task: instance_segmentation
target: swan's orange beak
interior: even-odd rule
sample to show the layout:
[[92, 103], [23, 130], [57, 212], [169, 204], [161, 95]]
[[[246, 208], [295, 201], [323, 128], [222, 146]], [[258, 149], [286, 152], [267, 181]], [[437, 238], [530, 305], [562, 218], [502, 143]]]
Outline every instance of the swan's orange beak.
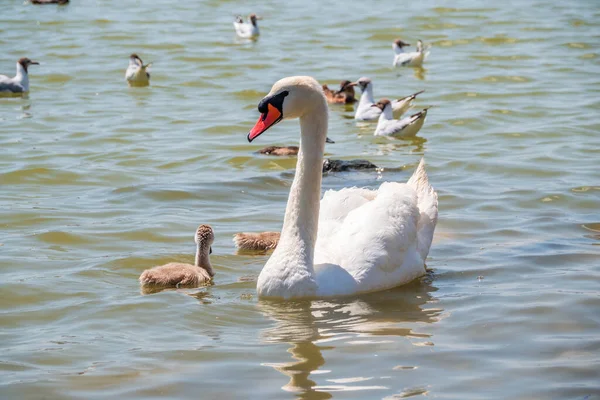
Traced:
[[277, 123], [282, 120], [282, 114], [276, 107], [271, 104], [268, 104], [268, 111], [262, 114], [258, 120], [255, 125], [250, 131], [248, 135], [248, 141], [251, 142], [257, 137], [264, 132]]

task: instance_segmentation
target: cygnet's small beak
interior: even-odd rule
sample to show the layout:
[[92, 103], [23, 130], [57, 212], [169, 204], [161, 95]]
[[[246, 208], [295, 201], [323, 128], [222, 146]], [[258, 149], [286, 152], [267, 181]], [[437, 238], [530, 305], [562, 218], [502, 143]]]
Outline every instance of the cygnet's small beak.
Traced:
[[29, 64], [32, 65], [40, 65], [40, 63], [36, 61], [30, 61]]
[[209, 254], [212, 254], [212, 245], [209, 249]]
[[334, 141], [328, 137], [326, 137], [326, 143], [330, 143], [333, 144], [336, 142]]

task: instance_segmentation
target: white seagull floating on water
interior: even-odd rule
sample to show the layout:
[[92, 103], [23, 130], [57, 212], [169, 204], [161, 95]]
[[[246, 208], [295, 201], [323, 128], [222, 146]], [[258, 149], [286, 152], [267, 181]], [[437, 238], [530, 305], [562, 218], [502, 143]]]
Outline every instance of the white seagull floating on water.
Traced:
[[[372, 107], [375, 103], [373, 92], [373, 84], [370, 78], [362, 77], [355, 84], [360, 88], [362, 93], [355, 115], [355, 120], [366, 121], [374, 121], [378, 119], [382, 112], [378, 107]], [[425, 91], [419, 91], [409, 96], [391, 101], [394, 118], [398, 118], [410, 108], [416, 96], [424, 92]]]
[[149, 86], [150, 74], [148, 68], [153, 64], [151, 63], [144, 65], [140, 57], [136, 54], [131, 54], [129, 61], [129, 65], [126, 71], [125, 78], [130, 86]]
[[428, 107], [419, 112], [410, 116], [404, 118], [400, 120], [394, 119], [391, 102], [387, 99], [383, 99], [371, 107], [378, 108], [381, 112], [376, 129], [374, 133], [375, 136], [390, 136], [398, 138], [401, 137], [412, 137], [416, 135], [423, 126], [427, 113]]
[[21, 93], [28, 92], [29, 90], [28, 66], [33, 65], [39, 65], [39, 63], [30, 59], [25, 57], [18, 60], [16, 66], [16, 76], [12, 78], [5, 75], [0, 75], [0, 93]]
[[253, 38], [259, 36], [260, 33], [257, 24], [257, 20], [262, 18], [253, 13], [249, 15], [248, 20], [250, 22], [244, 22], [242, 16], [237, 16], [235, 21], [233, 23], [237, 36], [244, 38]]
[[399, 39], [398, 39], [393, 42], [393, 47], [395, 54], [393, 62], [393, 67], [404, 66], [417, 67], [421, 67], [424, 61], [429, 54], [430, 45], [424, 46], [421, 40], [418, 40], [416, 50], [415, 52], [404, 52], [404, 47], [410, 46], [410, 44], [406, 43]]

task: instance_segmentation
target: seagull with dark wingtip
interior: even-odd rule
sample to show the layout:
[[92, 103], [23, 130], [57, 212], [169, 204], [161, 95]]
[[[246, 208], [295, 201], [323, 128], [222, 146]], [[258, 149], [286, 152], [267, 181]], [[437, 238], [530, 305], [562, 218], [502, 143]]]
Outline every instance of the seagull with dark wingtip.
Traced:
[[40, 64], [25, 57], [18, 60], [16, 66], [16, 76], [12, 78], [5, 75], [0, 75], [0, 93], [21, 93], [28, 92], [29, 88], [28, 67], [31, 65], [38, 65]]
[[394, 41], [392, 46], [395, 54], [393, 62], [394, 67], [404, 66], [417, 67], [421, 67], [424, 61], [430, 53], [429, 50], [432, 45], [423, 45], [422, 41], [418, 40], [415, 52], [405, 52], [403, 48], [410, 46], [410, 44], [405, 42], [400, 39]]
[[389, 99], [382, 99], [371, 107], [378, 108], [381, 112], [376, 129], [374, 133], [375, 136], [390, 136], [398, 138], [403, 137], [414, 137], [422, 127], [426, 118], [429, 107], [425, 108], [421, 111], [410, 116], [400, 119], [401, 120], [394, 119], [392, 105]]

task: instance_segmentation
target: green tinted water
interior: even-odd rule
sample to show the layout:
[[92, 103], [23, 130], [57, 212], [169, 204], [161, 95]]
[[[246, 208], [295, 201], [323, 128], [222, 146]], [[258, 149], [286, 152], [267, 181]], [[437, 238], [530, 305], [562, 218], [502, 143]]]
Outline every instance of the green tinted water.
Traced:
[[[102, 1], [81, 0], [64, 7], [37, 7], [18, 1], [7, 1], [0, 16], [1, 73], [13, 74], [15, 61], [24, 55], [43, 63], [31, 68], [31, 92], [28, 98], [0, 98], [0, 324], [2, 328], [0, 397], [9, 399], [182, 398], [398, 398], [414, 396], [455, 399], [508, 398], [594, 398], [600, 395], [598, 368], [600, 284], [599, 60], [600, 10], [596, 1], [497, 2], [489, 5], [467, 0], [442, 8], [431, 2], [325, 3], [316, 1], [263, 3], [252, 9], [240, 2]], [[257, 117], [256, 105], [279, 77], [310, 74], [326, 84], [368, 75], [374, 81], [375, 97], [400, 97], [425, 88], [416, 106], [434, 105], [419, 136], [412, 140], [374, 139], [374, 126], [354, 123], [352, 107], [331, 107], [329, 136], [337, 142], [325, 148], [331, 158], [365, 158], [385, 169], [381, 171], [329, 174], [323, 180], [324, 189], [357, 186], [375, 187], [383, 180], [405, 181], [424, 154], [431, 182], [439, 192], [440, 217], [428, 264], [434, 274], [405, 287], [355, 298], [308, 302], [265, 302], [255, 298], [255, 280], [268, 255], [236, 254], [230, 237], [237, 231], [279, 230], [296, 160], [255, 155], [262, 146], [298, 144], [298, 122], [284, 122], [249, 145], [245, 136]], [[214, 287], [140, 295], [137, 277], [145, 268], [171, 261], [193, 261], [193, 232], [200, 222], [214, 226], [213, 261], [217, 274]], [[392, 70], [391, 41], [397, 37], [434, 44], [425, 70]], [[128, 55], [133, 52], [154, 63], [151, 87], [131, 89], [123, 82]], [[233, 38], [232, 16], [252, 12], [262, 15], [260, 40], [253, 44]]]

